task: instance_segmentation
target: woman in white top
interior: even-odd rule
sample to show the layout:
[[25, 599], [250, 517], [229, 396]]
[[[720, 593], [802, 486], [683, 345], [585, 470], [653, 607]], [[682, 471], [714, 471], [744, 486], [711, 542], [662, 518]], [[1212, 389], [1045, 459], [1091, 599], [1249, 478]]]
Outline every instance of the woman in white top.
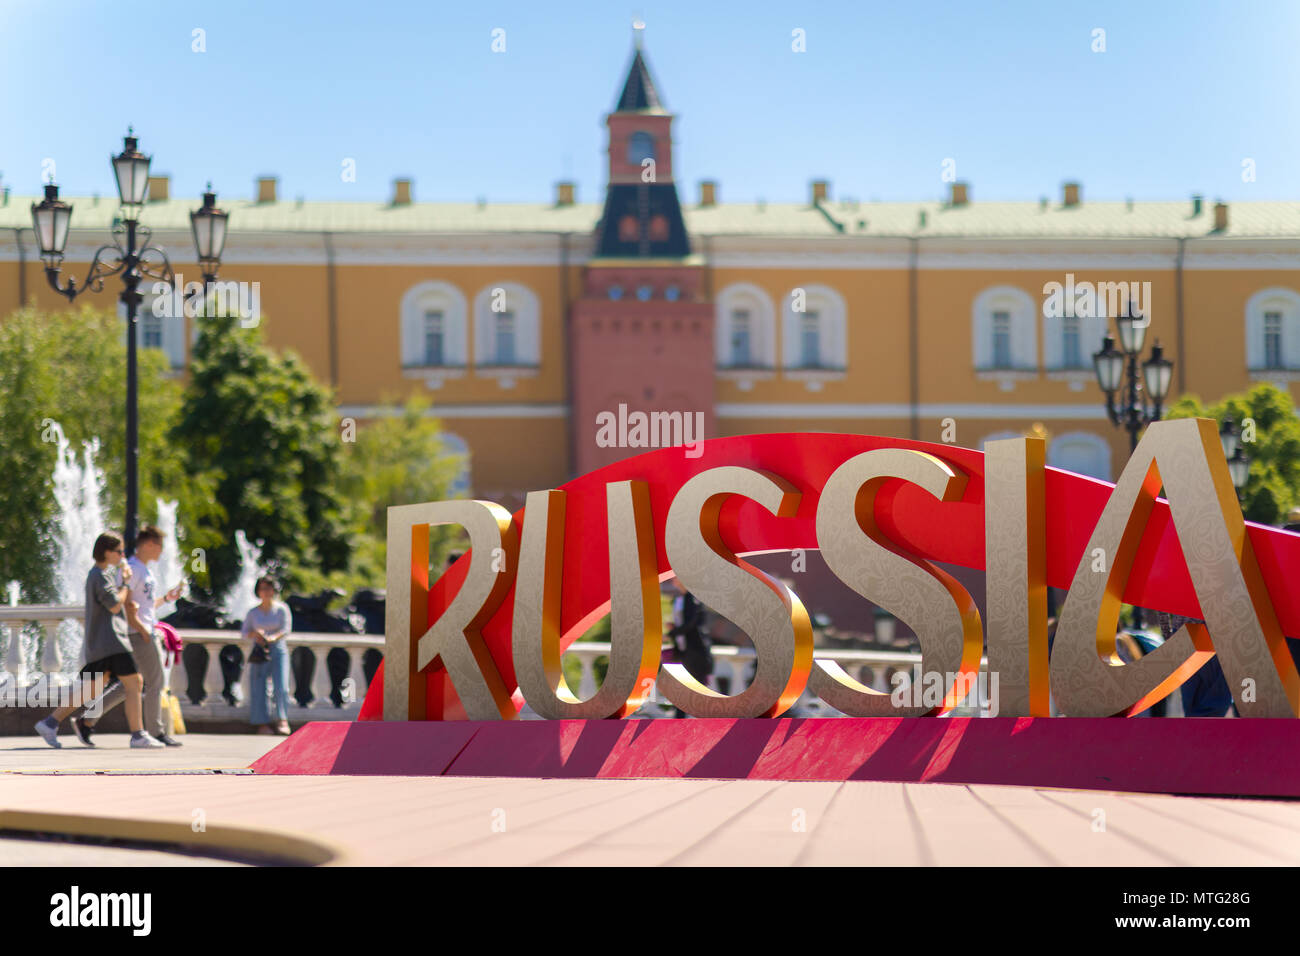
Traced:
[[[262, 577], [256, 582], [255, 593], [261, 602], [246, 613], [242, 625], [242, 635], [255, 641], [249, 658], [250, 672], [250, 722], [258, 728], [257, 733], [288, 735], [291, 731], [287, 720], [289, 671], [287, 640], [292, 630], [292, 616], [288, 607], [277, 599], [278, 587], [270, 577]], [[277, 722], [273, 732], [267, 702], [267, 677], [271, 680]]]

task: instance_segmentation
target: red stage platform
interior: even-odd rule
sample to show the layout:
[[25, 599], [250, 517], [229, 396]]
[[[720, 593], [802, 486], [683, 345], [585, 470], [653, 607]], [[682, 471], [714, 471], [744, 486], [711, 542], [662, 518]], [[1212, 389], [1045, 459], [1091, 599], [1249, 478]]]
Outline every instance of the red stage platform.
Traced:
[[1300, 797], [1300, 720], [1176, 718], [1100, 719], [1058, 718], [876, 718], [466, 722], [462, 721], [310, 723], [251, 766], [261, 774], [524, 777], [585, 779], [686, 778], [787, 780], [861, 780], [1013, 785], [1122, 791]]

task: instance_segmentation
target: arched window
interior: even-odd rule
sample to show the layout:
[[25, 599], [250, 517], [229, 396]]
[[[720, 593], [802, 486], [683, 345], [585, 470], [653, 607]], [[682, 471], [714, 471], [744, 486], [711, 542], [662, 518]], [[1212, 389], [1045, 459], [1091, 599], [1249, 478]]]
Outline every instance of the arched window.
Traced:
[[401, 346], [402, 366], [409, 368], [434, 367], [464, 367], [467, 363], [467, 313], [464, 295], [454, 286], [443, 281], [425, 281], [408, 290], [401, 302]]
[[655, 143], [652, 135], [643, 131], [638, 131], [631, 134], [628, 140], [628, 163], [632, 165], [639, 165], [646, 159], [655, 159]]
[[[137, 308], [137, 349], [150, 348], [161, 350], [165, 354], [172, 369], [183, 368], [186, 358], [186, 345], [184, 300], [173, 294], [170, 287], [164, 286], [165, 291], [155, 294], [146, 284], [142, 293], [143, 299]], [[125, 321], [127, 314], [126, 306], [119, 301], [117, 308], [118, 314]], [[192, 322], [196, 331], [198, 326], [196, 320], [187, 320]], [[125, 342], [125, 323], [122, 341]]]
[[719, 368], [744, 369], [775, 367], [775, 312], [771, 299], [760, 287], [747, 283], [736, 283], [723, 289], [716, 297], [715, 346], [716, 361]]
[[1252, 296], [1247, 302], [1245, 314], [1247, 367], [1251, 370], [1288, 370], [1300, 369], [1300, 294], [1290, 289], [1278, 287], [1266, 289]]
[[493, 367], [536, 366], [540, 364], [539, 328], [540, 312], [537, 296], [529, 289], [517, 283], [503, 282], [491, 284], [479, 291], [474, 300], [474, 364], [479, 367]]
[[1033, 299], [1023, 290], [1007, 285], [987, 289], [979, 294], [974, 301], [972, 317], [972, 346], [974, 367], [981, 371], [1036, 370], [1038, 366], [1036, 331], [1036, 318], [1038, 311]]
[[996, 432], [985, 437], [979, 442], [979, 451], [986, 451], [987, 444], [994, 441], [1019, 438], [1024, 437], [1023, 433], [1014, 431], [1005, 430]]
[[[1042, 311], [1043, 319], [1043, 354], [1045, 367], [1050, 370], [1067, 371], [1076, 370], [1091, 371], [1093, 367], [1092, 358], [1093, 353], [1100, 350], [1109, 326], [1109, 318], [1103, 314], [1086, 317], [1053, 313], [1060, 311], [1051, 300], [1045, 300]], [[1099, 302], [1099, 307], [1091, 311], [1104, 313], [1105, 309]]]
[[1111, 480], [1111, 452], [1109, 443], [1101, 436], [1088, 432], [1071, 432], [1054, 437], [1049, 444], [1047, 458], [1048, 465], [1102, 480]]
[[797, 287], [784, 297], [783, 304], [783, 348], [782, 365], [788, 369], [820, 369], [841, 370], [846, 367], [847, 354], [846, 331], [846, 307], [841, 295], [827, 286], [810, 285]]

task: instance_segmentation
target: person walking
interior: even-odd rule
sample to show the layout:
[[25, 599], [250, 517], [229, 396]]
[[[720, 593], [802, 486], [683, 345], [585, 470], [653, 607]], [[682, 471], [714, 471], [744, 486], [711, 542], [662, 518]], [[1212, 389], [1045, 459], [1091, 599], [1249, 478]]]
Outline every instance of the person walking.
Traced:
[[[130, 569], [130, 602], [126, 610], [132, 656], [143, 680], [142, 704], [144, 729], [169, 748], [182, 746], [181, 742], [166, 733], [162, 712], [162, 694], [166, 685], [165, 653], [161, 634], [157, 628], [157, 610], [162, 605], [179, 597], [182, 587], [179, 583], [164, 595], [158, 594], [158, 583], [149, 565], [160, 557], [164, 540], [162, 532], [155, 526], [146, 524], [137, 532], [134, 553], [127, 563]], [[90, 713], [99, 712], [99, 718], [92, 720], [75, 714], [70, 723], [82, 745], [93, 747], [92, 730], [103, 715], [126, 699], [126, 689], [117, 681], [106, 691], [98, 702], [86, 708]]]
[[[291, 732], [287, 718], [288, 702], [289, 659], [287, 640], [292, 631], [292, 616], [288, 606], [277, 600], [278, 587], [271, 577], [260, 577], [255, 586], [255, 594], [260, 603], [249, 610], [242, 623], [241, 634], [254, 641], [255, 645], [249, 657], [250, 687], [249, 695], [250, 721], [261, 734], [278, 733], [285, 736]], [[277, 722], [273, 731], [267, 705], [267, 677], [271, 680]]]
[[[141, 694], [142, 679], [132, 654], [125, 611], [131, 602], [129, 584], [131, 568], [123, 562], [124, 553], [122, 537], [107, 531], [98, 537], [93, 547], [94, 565], [88, 574], [85, 589], [85, 632], [84, 649], [87, 662], [80, 673], [89, 676], [91, 688], [89, 696], [92, 700], [102, 694], [105, 680], [114, 679], [123, 686], [131, 748], [164, 748], [164, 744], [143, 730]], [[50, 747], [61, 748], [57, 736], [60, 723], [79, 710], [80, 704], [58, 709], [34, 726], [36, 731]]]

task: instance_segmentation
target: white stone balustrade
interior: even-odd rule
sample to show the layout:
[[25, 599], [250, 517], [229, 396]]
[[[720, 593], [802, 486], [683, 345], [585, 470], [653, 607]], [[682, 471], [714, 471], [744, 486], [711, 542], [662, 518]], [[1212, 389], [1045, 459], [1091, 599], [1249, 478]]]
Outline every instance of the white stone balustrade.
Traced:
[[[290, 655], [299, 646], [311, 649], [316, 664], [310, 683], [313, 699], [308, 707], [299, 707], [294, 696], [296, 685], [291, 662], [289, 679], [290, 721], [355, 719], [366, 691], [362, 657], [371, 648], [383, 654], [384, 637], [376, 635], [295, 633], [290, 637]], [[202, 644], [210, 651], [204, 678], [205, 699], [201, 705], [192, 705], [186, 693], [188, 678], [181, 661], [171, 667], [170, 686], [182, 704], [182, 712], [187, 719], [246, 719], [249, 692], [247, 656], [252, 643], [242, 640], [238, 631], [177, 629], [186, 645]], [[82, 661], [61, 661], [56, 637], [59, 623], [67, 619], [82, 625], [82, 606], [31, 605], [0, 608], [0, 636], [8, 636], [2, 681], [16, 678], [20, 686], [39, 673], [75, 672]], [[920, 654], [894, 651], [820, 649], [815, 652], [818, 658], [834, 660], [855, 679], [877, 691], [891, 692], [893, 675], [901, 671], [910, 676], [921, 664]], [[728, 677], [730, 695], [744, 690], [754, 659], [753, 649], [722, 645], [712, 646], [715, 677]], [[578, 695], [584, 699], [597, 692], [595, 661], [610, 654], [609, 643], [583, 642], [570, 645], [563, 656], [576, 658], [582, 667]], [[242, 701], [233, 707], [220, 696], [224, 685], [218, 653], [225, 645], [238, 645], [244, 660], [240, 682]], [[343, 683], [344, 705], [336, 708], [330, 698], [331, 686], [326, 657], [334, 647], [344, 648], [349, 655], [349, 667]], [[23, 626], [38, 621], [45, 629], [44, 651], [39, 662], [25, 660], [20, 637]], [[662, 716], [673, 713], [673, 706], [652, 691], [648, 703], [637, 712], [639, 716]], [[838, 714], [806, 691], [796, 704], [796, 710], [805, 714]], [[953, 713], [976, 716], [989, 710], [983, 687], [977, 685], [974, 698]], [[1181, 694], [1167, 697], [1167, 716], [1183, 716]], [[981, 673], [987, 672], [987, 660], [981, 661]]]

